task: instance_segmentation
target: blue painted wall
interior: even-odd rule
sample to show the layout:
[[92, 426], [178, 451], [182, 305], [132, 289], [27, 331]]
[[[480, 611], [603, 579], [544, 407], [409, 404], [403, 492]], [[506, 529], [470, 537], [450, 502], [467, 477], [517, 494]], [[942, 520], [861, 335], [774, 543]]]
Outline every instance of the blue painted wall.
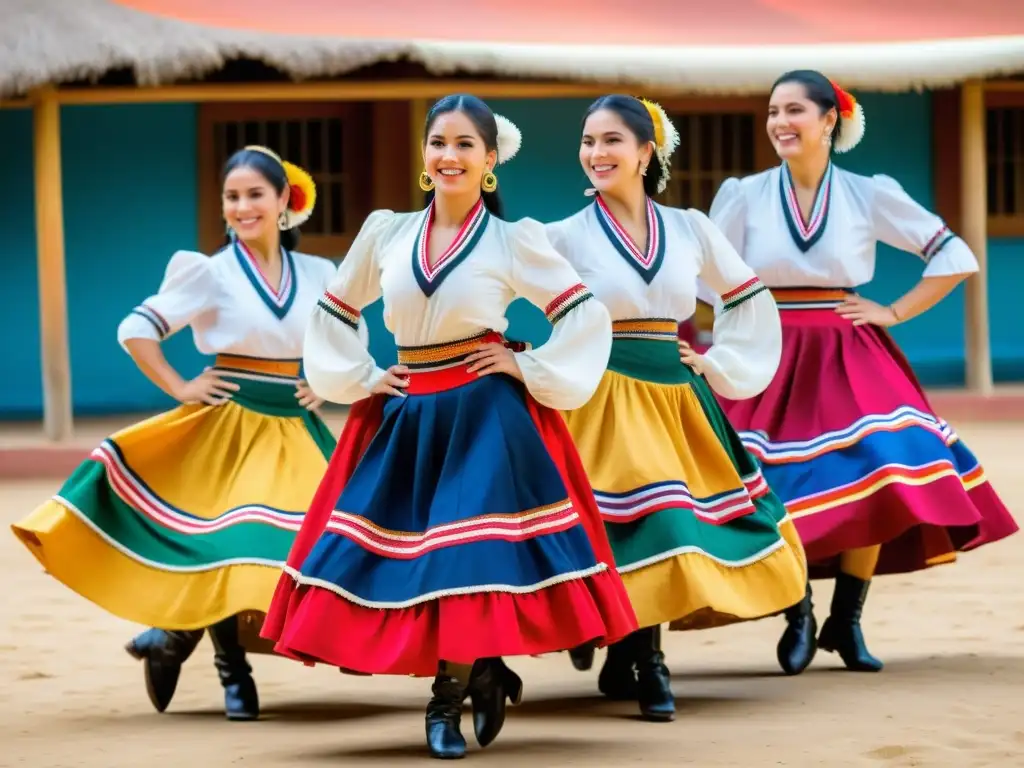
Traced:
[[7, 418], [16, 414], [36, 414], [41, 411], [41, 382], [37, 268], [33, 189], [32, 116], [30, 110], [0, 110], [0, 147], [4, 148], [0, 168], [0, 228], [4, 234], [0, 250], [4, 279], [0, 281], [0, 325], [4, 330], [4, 358], [6, 362], [0, 377], [0, 415]]
[[[166, 407], [172, 401], [147, 381], [116, 343], [116, 328], [124, 314], [158, 287], [167, 261], [175, 249], [197, 247], [196, 176], [196, 108], [191, 105], [135, 105], [131, 106], [63, 108], [61, 119], [68, 307], [74, 408], [77, 414], [141, 411]], [[38, 287], [35, 258], [31, 115], [28, 111], [0, 111], [0, 138], [6, 151], [0, 186], [0, 221], [5, 231], [7, 278], [0, 289], [0, 320], [7, 329], [16, 329], [6, 353], [18, 375], [0, 377], [0, 412], [5, 418], [37, 417], [41, 411]], [[165, 348], [170, 361], [184, 372], [199, 372], [203, 363], [187, 332], [170, 339]]]
[[[166, 261], [175, 249], [197, 247], [196, 110], [193, 105], [141, 105], [137, 106], [65, 108], [62, 115], [65, 214], [73, 394], [76, 413], [148, 411], [168, 406], [170, 400], [154, 388], [116, 344], [115, 328], [123, 315], [158, 287]], [[32, 183], [32, 125], [29, 111], [1, 110], [0, 141], [6, 152], [0, 168], [0, 223], [4, 231], [5, 280], [0, 285], [0, 321], [7, 330], [6, 358], [16, 374], [0, 377], [0, 417], [38, 417], [41, 407], [39, 332]], [[576, 162], [579, 120], [589, 100], [494, 101], [495, 109], [516, 122], [524, 132], [524, 145], [519, 158], [498, 170], [510, 219], [531, 216], [547, 221], [567, 216], [585, 204], [585, 179]], [[873, 126], [860, 147], [841, 161], [853, 171], [894, 175], [924, 205], [933, 205], [932, 190], [929, 95], [860, 95]], [[1024, 380], [1024, 337], [1015, 321], [1019, 285], [1024, 284], [1024, 241], [1003, 240], [990, 243], [990, 300], [996, 376], [1001, 380]], [[963, 290], [959, 291], [927, 315], [895, 330], [895, 335], [926, 383], [953, 384], [963, 380]], [[882, 300], [897, 297], [918, 279], [923, 265], [915, 257], [883, 247], [879, 255], [879, 278], [865, 292]], [[514, 335], [541, 341], [549, 332], [541, 311], [519, 301], [509, 310]], [[168, 357], [185, 373], [198, 372], [205, 360], [194, 351], [187, 331], [167, 342]], [[394, 362], [394, 345], [382, 329], [379, 303], [367, 309], [373, 353], [381, 363]]]

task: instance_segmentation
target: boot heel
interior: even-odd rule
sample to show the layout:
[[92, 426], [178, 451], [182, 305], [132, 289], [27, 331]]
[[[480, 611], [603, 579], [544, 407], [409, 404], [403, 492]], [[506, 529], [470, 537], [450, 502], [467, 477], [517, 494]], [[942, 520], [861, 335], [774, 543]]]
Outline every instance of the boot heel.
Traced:
[[503, 684], [508, 700], [513, 706], [517, 706], [521, 704], [523, 695], [523, 683], [520, 677], [511, 669], [505, 666], [503, 676]]

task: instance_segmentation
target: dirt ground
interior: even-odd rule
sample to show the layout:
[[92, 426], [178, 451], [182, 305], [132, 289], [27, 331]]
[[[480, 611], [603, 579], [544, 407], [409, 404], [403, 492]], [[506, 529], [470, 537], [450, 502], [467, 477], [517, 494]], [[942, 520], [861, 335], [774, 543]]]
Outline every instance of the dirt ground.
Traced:
[[[680, 714], [672, 725], [638, 722], [633, 705], [605, 702], [596, 695], [596, 672], [576, 673], [565, 655], [511, 660], [526, 682], [525, 702], [513, 711], [498, 742], [482, 752], [471, 742], [470, 761], [497, 766], [627, 765], [764, 766], [958, 766], [1020, 766], [1024, 740], [1020, 703], [1024, 674], [1024, 534], [927, 573], [884, 578], [874, 584], [863, 623], [872, 648], [888, 665], [878, 675], [846, 673], [834, 656], [822, 653], [804, 676], [782, 677], [773, 655], [781, 618], [710, 631], [667, 635], [666, 648]], [[120, 649], [137, 627], [109, 616], [44, 575], [6, 529], [0, 536], [0, 572], [6, 595], [0, 606], [0, 766], [89, 768], [150, 765], [259, 766], [397, 765], [426, 762], [422, 717], [429, 681], [406, 678], [361, 678], [265, 656], [253, 659], [265, 717], [259, 723], [228, 723], [223, 719], [221, 693], [206, 640], [188, 663], [169, 713], [157, 715], [146, 700], [141, 667]], [[1024, 441], [1024, 425], [961, 426], [961, 434], [986, 464], [991, 479], [1018, 517], [1024, 517], [1024, 481], [1016, 458]], [[0, 484], [0, 520], [5, 528], [60, 485], [52, 480]], [[823, 583], [817, 590], [819, 619], [826, 611], [831, 588]], [[463, 731], [472, 736], [468, 716]]]

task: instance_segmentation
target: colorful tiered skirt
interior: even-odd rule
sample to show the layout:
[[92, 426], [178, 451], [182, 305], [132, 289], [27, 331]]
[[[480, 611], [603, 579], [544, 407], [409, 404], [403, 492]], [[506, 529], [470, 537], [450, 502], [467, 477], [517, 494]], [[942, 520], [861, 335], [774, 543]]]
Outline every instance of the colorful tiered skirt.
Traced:
[[253, 629], [244, 635], [257, 642], [260, 616], [268, 608], [285, 560], [334, 447], [334, 439], [320, 418], [299, 406], [295, 396], [300, 361], [218, 356], [215, 368], [241, 387], [225, 405], [183, 405], [116, 433], [97, 447], [54, 497], [11, 528], [49, 574], [109, 612], [127, 620], [164, 629], [200, 629], [239, 613]]
[[594, 499], [565, 426], [557, 413], [535, 403], [520, 384], [507, 376], [468, 373], [464, 357], [482, 343], [502, 339], [494, 333], [433, 347], [399, 348], [399, 361], [412, 369], [406, 397], [373, 396], [354, 405], [334, 456], [294, 545], [263, 629], [264, 636], [276, 642], [276, 652], [310, 663], [327, 663], [351, 672], [434, 676], [439, 660], [468, 664], [479, 658], [556, 652], [594, 641], [603, 646], [636, 630], [635, 618], [613, 562]]
[[698, 629], [777, 614], [800, 600], [805, 591], [806, 566], [799, 538], [780, 500], [773, 494], [755, 463], [726, 419], [705, 380], [679, 361], [675, 320], [616, 321], [609, 367], [592, 399], [583, 408], [563, 414], [587, 470], [621, 575], [641, 627], [671, 622], [671, 629]]
[[871, 325], [855, 326], [834, 311], [850, 291], [807, 289], [773, 289], [783, 324], [783, 355], [775, 380], [762, 395], [745, 401], [723, 401], [723, 408], [750, 451], [761, 462], [768, 483], [781, 496], [796, 523], [815, 577], [834, 576], [839, 554], [846, 550], [882, 544], [877, 574], [910, 572], [953, 560], [958, 553], [1010, 536], [1019, 528], [986, 479], [982, 465], [946, 422], [934, 414], [908, 362], [885, 330]]

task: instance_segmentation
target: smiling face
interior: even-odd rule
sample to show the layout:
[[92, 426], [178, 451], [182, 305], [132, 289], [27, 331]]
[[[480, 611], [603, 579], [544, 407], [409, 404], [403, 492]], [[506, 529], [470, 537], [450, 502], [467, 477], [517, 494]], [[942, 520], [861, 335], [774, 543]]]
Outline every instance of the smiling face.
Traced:
[[430, 127], [424, 147], [424, 165], [426, 172], [434, 182], [436, 195], [459, 195], [481, 190], [482, 175], [494, 167], [497, 155], [496, 150], [488, 150], [479, 131], [469, 116], [459, 110], [438, 115]]
[[836, 122], [836, 113], [834, 109], [823, 112], [820, 106], [808, 98], [805, 85], [795, 82], [785, 82], [778, 85], [771, 95], [766, 126], [768, 135], [779, 157], [786, 160], [829, 152], [828, 142], [823, 142], [823, 137], [832, 133]]
[[278, 229], [278, 221], [287, 204], [287, 189], [280, 196], [267, 178], [258, 171], [248, 166], [241, 166], [234, 169], [226, 176], [222, 194], [223, 216], [238, 238], [244, 241], [260, 241], [272, 238]]
[[586, 118], [579, 153], [580, 163], [590, 182], [599, 193], [615, 195], [626, 191], [633, 185], [642, 185], [643, 180], [641, 172], [651, 161], [653, 149], [651, 142], [641, 142], [617, 113], [608, 109], [599, 109]]

